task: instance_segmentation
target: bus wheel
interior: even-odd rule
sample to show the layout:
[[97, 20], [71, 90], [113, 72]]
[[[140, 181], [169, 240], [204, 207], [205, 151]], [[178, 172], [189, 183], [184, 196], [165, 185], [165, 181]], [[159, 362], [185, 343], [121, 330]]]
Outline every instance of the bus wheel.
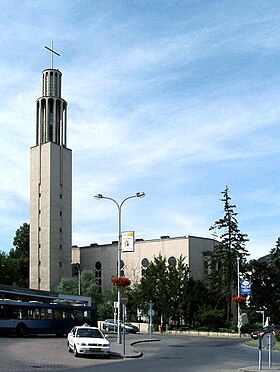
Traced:
[[74, 353], [75, 357], [79, 357], [80, 354], [78, 353], [75, 345], [74, 346]]
[[19, 337], [24, 337], [27, 333], [27, 328], [25, 324], [19, 324], [16, 329], [16, 332]]

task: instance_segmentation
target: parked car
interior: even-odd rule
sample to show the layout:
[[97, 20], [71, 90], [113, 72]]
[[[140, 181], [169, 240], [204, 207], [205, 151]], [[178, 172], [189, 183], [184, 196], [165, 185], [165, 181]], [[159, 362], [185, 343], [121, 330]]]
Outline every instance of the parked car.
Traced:
[[[117, 332], [118, 328], [117, 323], [116, 321], [115, 323], [113, 319], [109, 319], [105, 320], [102, 326], [103, 329], [107, 332], [112, 331]], [[126, 332], [131, 333], [135, 333], [139, 332], [139, 328], [136, 326], [129, 323], [124, 323], [126, 324], [121, 323], [121, 331], [123, 331], [123, 327], [124, 327]]]
[[269, 325], [257, 330], [251, 332], [251, 338], [256, 339], [257, 339], [267, 333], [280, 334], [280, 326], [278, 325]]
[[67, 340], [67, 346], [69, 352], [74, 352], [76, 357], [83, 354], [89, 354], [109, 356], [110, 354], [110, 344], [106, 337], [99, 329], [95, 327], [85, 326], [77, 326], [72, 329], [70, 333], [68, 333]]

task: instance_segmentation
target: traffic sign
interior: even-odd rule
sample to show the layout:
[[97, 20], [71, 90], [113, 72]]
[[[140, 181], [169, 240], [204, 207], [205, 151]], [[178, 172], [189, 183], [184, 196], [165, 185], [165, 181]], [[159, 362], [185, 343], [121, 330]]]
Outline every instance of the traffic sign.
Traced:
[[127, 294], [123, 294], [122, 293], [120, 301], [122, 303], [120, 304], [127, 305], [128, 301], [128, 295]]
[[276, 338], [274, 334], [272, 333], [267, 333], [263, 335], [262, 339], [263, 343], [266, 346], [264, 347], [269, 347], [269, 343], [273, 348], [275, 346], [276, 342]]
[[155, 311], [153, 309], [149, 309], [148, 311], [148, 315], [152, 317], [155, 315]]
[[246, 295], [251, 295], [251, 287], [252, 283], [251, 280], [242, 280], [240, 281], [241, 289], [241, 294], [243, 295], [248, 294]]

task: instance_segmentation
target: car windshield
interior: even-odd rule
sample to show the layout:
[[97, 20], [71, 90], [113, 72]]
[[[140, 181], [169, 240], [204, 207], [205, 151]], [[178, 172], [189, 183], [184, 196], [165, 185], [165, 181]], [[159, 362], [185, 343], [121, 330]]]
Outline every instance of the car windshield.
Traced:
[[78, 329], [77, 332], [76, 337], [80, 337], [95, 338], [103, 338], [103, 336], [99, 330], [97, 329]]

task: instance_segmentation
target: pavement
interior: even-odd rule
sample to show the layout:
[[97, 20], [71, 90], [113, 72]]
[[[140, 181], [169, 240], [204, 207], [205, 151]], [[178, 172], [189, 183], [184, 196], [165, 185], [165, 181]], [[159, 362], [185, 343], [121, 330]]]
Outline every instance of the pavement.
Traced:
[[[124, 358], [139, 358], [143, 355], [141, 351], [137, 348], [137, 344], [148, 342], [153, 342], [160, 341], [160, 338], [156, 338], [156, 335], [151, 338], [146, 337], [141, 338], [131, 335], [125, 339], [125, 343], [118, 343], [116, 338], [112, 338], [110, 341], [111, 346], [111, 350], [110, 352], [112, 356]], [[252, 366], [248, 367], [239, 368], [236, 372], [256, 372], [260, 371], [259, 366]], [[269, 367], [266, 365], [262, 365], [261, 371], [266, 372], [280, 371], [280, 366], [273, 366]]]
[[110, 353], [113, 356], [125, 358], [139, 358], [143, 355], [141, 351], [137, 348], [137, 344], [147, 342], [153, 342], [160, 341], [160, 339], [158, 338], [145, 338], [133, 337], [132, 335], [128, 337], [127, 336], [124, 343], [118, 343], [117, 340], [110, 339], [111, 350]]
[[240, 368], [239, 367], [238, 372], [256, 372], [260, 370], [262, 371], [280, 371], [280, 367], [279, 366], [277, 367], [271, 366], [273, 367], [267, 367], [269, 366], [263, 367], [260, 369], [259, 368], [258, 366], [253, 366], [251, 367]]

